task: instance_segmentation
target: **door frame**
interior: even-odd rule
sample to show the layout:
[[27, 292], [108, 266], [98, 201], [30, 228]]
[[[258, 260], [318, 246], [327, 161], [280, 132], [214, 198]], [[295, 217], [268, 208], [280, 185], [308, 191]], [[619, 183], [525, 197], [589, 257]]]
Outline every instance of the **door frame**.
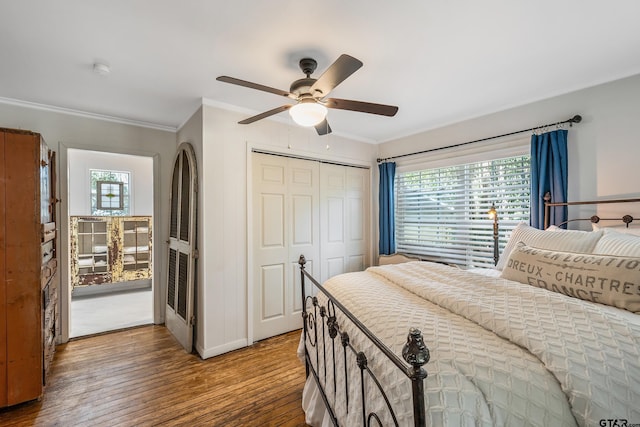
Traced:
[[369, 208], [370, 221], [369, 228], [371, 235], [368, 262], [370, 266], [374, 255], [373, 244], [375, 233], [373, 223], [377, 224], [377, 216], [373, 211], [374, 202], [377, 198], [377, 193], [373, 191], [374, 185], [372, 185], [374, 170], [373, 163], [335, 155], [328, 155], [291, 148], [263, 144], [246, 141], [246, 147], [247, 193], [246, 191], [247, 221], [246, 225], [247, 233], [247, 262], [246, 267], [247, 281], [246, 285], [247, 299], [247, 345], [254, 344], [254, 332], [253, 328], [254, 316], [253, 312], [254, 302], [253, 284], [255, 279], [253, 266], [254, 262], [253, 249], [256, 239], [253, 234], [253, 222], [254, 218], [253, 201], [253, 181], [252, 154], [255, 150], [264, 154], [268, 154], [314, 161], [334, 163], [339, 165], [369, 168], [370, 190], [371, 202]]
[[[160, 239], [163, 234], [158, 234], [156, 230], [162, 230], [161, 214], [160, 185], [160, 153], [126, 148], [97, 146], [87, 144], [68, 142], [58, 142], [58, 148], [57, 177], [60, 203], [58, 221], [59, 247], [58, 251], [59, 267], [59, 318], [57, 335], [57, 344], [69, 342], [71, 312], [70, 308], [71, 302], [71, 289], [69, 273], [70, 265], [69, 216], [68, 195], [69, 191], [68, 172], [68, 150], [73, 149], [148, 157], [153, 158], [153, 219], [154, 241]], [[153, 314], [153, 324], [159, 324], [164, 322], [163, 288], [161, 279], [163, 260], [163, 246], [154, 244], [152, 268]]]

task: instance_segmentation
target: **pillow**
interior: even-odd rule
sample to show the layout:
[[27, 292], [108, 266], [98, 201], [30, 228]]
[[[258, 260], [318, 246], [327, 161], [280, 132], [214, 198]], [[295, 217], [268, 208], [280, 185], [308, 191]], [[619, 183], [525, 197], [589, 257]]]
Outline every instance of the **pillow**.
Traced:
[[640, 257], [640, 236], [629, 234], [620, 233], [611, 229], [605, 228], [603, 236], [597, 242], [593, 250], [593, 254], [624, 256], [635, 256]]
[[640, 314], [640, 257], [627, 257], [555, 251], [535, 248], [520, 242], [511, 253], [500, 277], [564, 294], [572, 297], [625, 309]]
[[593, 232], [574, 230], [562, 230], [562, 232], [553, 232], [540, 230], [521, 222], [512, 232], [508, 242], [504, 249], [496, 267], [499, 271], [503, 269], [511, 251], [513, 250], [517, 243], [521, 241], [531, 246], [544, 249], [575, 252], [586, 253], [591, 253], [595, 245], [603, 234], [603, 231]]
[[597, 223], [592, 223], [592, 227], [593, 231], [605, 230], [613, 230], [620, 233], [635, 235], [640, 236], [640, 226], [636, 225], [629, 225], [628, 228], [626, 224], [609, 226], [601, 225]]

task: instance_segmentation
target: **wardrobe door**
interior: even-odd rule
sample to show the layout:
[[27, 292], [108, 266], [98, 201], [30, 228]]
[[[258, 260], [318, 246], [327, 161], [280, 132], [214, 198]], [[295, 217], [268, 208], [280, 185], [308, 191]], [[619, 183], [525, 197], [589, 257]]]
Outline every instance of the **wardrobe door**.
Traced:
[[8, 132], [5, 136], [5, 209], [4, 232], [6, 272], [6, 280], [7, 364], [8, 406], [37, 398], [41, 395], [43, 384], [43, 351], [41, 273], [42, 256], [41, 247], [40, 202], [39, 190], [40, 186], [40, 135]]

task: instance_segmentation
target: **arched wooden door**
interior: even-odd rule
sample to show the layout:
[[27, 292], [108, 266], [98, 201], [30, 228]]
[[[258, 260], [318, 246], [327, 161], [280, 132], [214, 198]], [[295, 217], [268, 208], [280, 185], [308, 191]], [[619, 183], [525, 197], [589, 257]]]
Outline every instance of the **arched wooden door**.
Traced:
[[196, 242], [197, 174], [195, 154], [192, 146], [188, 143], [182, 143], [178, 148], [173, 171], [171, 188], [169, 248], [168, 253], [167, 301], [165, 309], [165, 318], [166, 326], [187, 351], [191, 353], [193, 342], [193, 327], [195, 320], [193, 313], [195, 280], [196, 273], [195, 262], [197, 255]]

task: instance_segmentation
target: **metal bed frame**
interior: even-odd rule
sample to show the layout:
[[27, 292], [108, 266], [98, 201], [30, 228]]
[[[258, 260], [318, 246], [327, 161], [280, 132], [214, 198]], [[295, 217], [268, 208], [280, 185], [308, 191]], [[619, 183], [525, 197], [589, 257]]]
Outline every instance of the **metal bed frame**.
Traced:
[[[551, 195], [548, 191], [543, 197], [544, 203], [544, 228], [546, 229], [550, 226], [549, 221], [551, 207], [561, 207], [581, 205], [617, 204], [640, 202], [640, 198], [614, 199], [609, 200], [591, 201], [561, 202], [551, 202]], [[562, 226], [574, 221], [589, 221], [592, 223], [597, 223], [600, 221], [622, 221], [628, 227], [634, 218], [630, 215], [625, 215], [620, 218], [602, 218], [597, 215], [594, 215], [589, 218], [580, 218], [570, 219], [560, 224], [555, 224], [558, 226]]]
[[[353, 397], [349, 396], [348, 351], [355, 355], [355, 362], [360, 372], [358, 388], [362, 405], [362, 414], [363, 426], [370, 427], [375, 419], [377, 425], [383, 426], [379, 416], [376, 412], [367, 412], [366, 403], [365, 376], [371, 380], [384, 400], [395, 426], [399, 425], [393, 408], [387, 395], [374, 373], [369, 369], [367, 355], [353, 346], [347, 332], [339, 324], [336, 314], [337, 309], [373, 343], [411, 382], [414, 427], [426, 427], [426, 417], [424, 380], [428, 375], [423, 366], [429, 361], [430, 355], [420, 330], [412, 327], [408, 332], [407, 341], [402, 350], [402, 359], [388, 348], [305, 269], [306, 259], [301, 254], [298, 262], [300, 267], [303, 309], [303, 333], [306, 376], [313, 375], [334, 426], [339, 426], [338, 421], [327, 397], [326, 388], [333, 387], [334, 396], [343, 393], [349, 411], [349, 402]], [[548, 193], [544, 198], [545, 204], [544, 227], [548, 227], [550, 208], [556, 206], [566, 206], [617, 203], [640, 202], [640, 198], [577, 202], [551, 202], [551, 197]], [[632, 215], [625, 215], [621, 218], [601, 218], [595, 215], [589, 218], [580, 218], [567, 221], [559, 226], [574, 221], [590, 220], [593, 224], [603, 220], [620, 220], [628, 226], [633, 220]], [[306, 279], [328, 298], [326, 305], [320, 305], [317, 296], [306, 295]], [[336, 361], [339, 356], [344, 362], [344, 390], [338, 390], [336, 376]], [[333, 383], [327, 383], [327, 369], [333, 369]], [[317, 370], [313, 367], [312, 358], [315, 358]], [[327, 345], [327, 335], [331, 344]]]
[[[348, 333], [343, 331], [337, 320], [336, 307], [411, 381], [412, 391], [414, 426], [419, 427], [426, 427], [426, 420], [424, 390], [424, 380], [428, 374], [423, 367], [429, 360], [429, 351], [425, 344], [420, 330], [413, 328], [408, 331], [407, 341], [402, 350], [403, 361], [385, 345], [329, 292], [305, 270], [306, 258], [301, 254], [299, 260], [301, 276], [303, 308], [303, 329], [306, 375], [312, 374], [335, 427], [339, 424], [328, 400], [325, 388], [331, 386], [326, 380], [328, 365], [333, 371], [333, 384], [334, 394], [338, 393], [336, 375], [336, 357], [344, 357], [345, 397], [348, 409], [349, 393], [347, 351], [352, 352], [356, 357], [356, 364], [360, 371], [360, 386], [363, 426], [371, 426], [374, 419], [381, 426], [379, 415], [374, 412], [366, 412], [365, 375], [372, 380], [385, 401], [395, 425], [399, 425], [389, 399], [375, 375], [368, 367], [367, 355], [352, 345]], [[306, 278], [328, 298], [326, 306], [320, 305], [317, 297], [305, 295]], [[307, 344], [308, 342], [315, 350], [317, 372], [313, 366]], [[326, 339], [327, 333], [331, 340], [331, 348], [327, 348]], [[338, 337], [342, 352], [336, 350], [336, 341]], [[324, 376], [320, 377], [323, 369]]]

